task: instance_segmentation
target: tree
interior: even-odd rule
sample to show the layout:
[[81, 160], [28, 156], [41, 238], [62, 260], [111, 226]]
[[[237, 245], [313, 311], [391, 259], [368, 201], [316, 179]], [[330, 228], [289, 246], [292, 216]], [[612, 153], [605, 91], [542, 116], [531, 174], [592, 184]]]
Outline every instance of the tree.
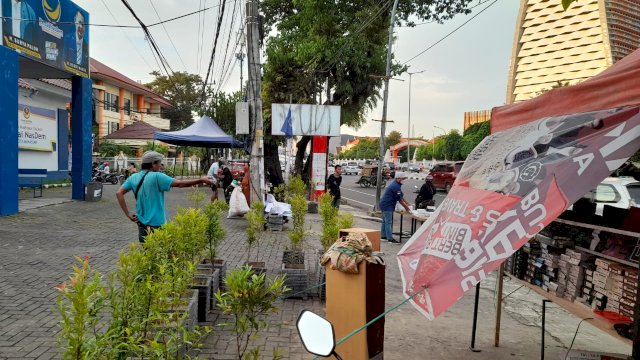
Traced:
[[462, 139], [462, 143], [461, 152], [462, 158], [466, 158], [471, 151], [487, 136], [490, 135], [490, 121], [486, 121], [480, 123], [469, 126], [465, 131]]
[[393, 130], [395, 131], [391, 131], [386, 137], [385, 140], [385, 144], [388, 148], [389, 147], [393, 146], [401, 142], [402, 135], [400, 132]]
[[445, 158], [449, 160], [462, 160], [463, 158], [461, 154], [462, 137], [457, 129], [455, 129], [450, 131], [450, 132], [444, 139], [444, 146]]
[[377, 158], [379, 155], [379, 141], [376, 137], [376, 139], [361, 138], [357, 144], [350, 149], [343, 152], [339, 155], [340, 158], [345, 159], [368, 159]]
[[175, 107], [175, 109], [170, 109], [164, 114], [170, 121], [170, 130], [177, 130], [185, 128], [193, 123], [193, 112], [199, 112], [201, 107], [202, 93], [202, 86], [203, 82], [200, 76], [195, 74], [190, 74], [186, 72], [176, 72], [169, 76], [162, 75], [158, 71], [154, 71], [150, 74], [156, 78], [153, 81], [144, 85], [170, 101]]
[[[286, 0], [264, 0], [261, 5], [268, 33], [276, 34], [266, 42], [267, 61], [264, 67], [264, 109], [269, 109], [272, 102], [288, 102], [290, 95], [295, 103], [315, 103], [323, 88], [327, 89], [324, 104], [341, 105], [341, 124], [358, 128], [365, 122], [364, 114], [369, 109], [374, 108], [380, 97], [380, 89], [383, 83], [382, 78], [370, 76], [385, 73], [389, 20], [391, 11], [389, 2], [374, 2], [362, 0], [301, 0], [293, 2]], [[423, 21], [430, 20], [441, 22], [461, 13], [469, 13], [468, 7], [472, 0], [418, 0], [414, 1], [403, 1], [399, 4], [397, 21], [412, 26], [416, 19]], [[299, 142], [296, 157], [296, 172], [303, 172], [303, 157], [310, 138], [305, 135]], [[399, 74], [407, 69], [395, 62], [392, 73]], [[277, 143], [265, 138], [265, 154]], [[270, 118], [265, 116], [265, 129], [270, 128]]]

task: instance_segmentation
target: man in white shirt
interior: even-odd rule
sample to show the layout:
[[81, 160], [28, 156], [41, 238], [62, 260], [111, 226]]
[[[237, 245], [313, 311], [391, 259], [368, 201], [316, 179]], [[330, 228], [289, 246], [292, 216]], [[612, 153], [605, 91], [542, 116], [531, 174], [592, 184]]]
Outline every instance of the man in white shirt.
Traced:
[[213, 181], [213, 185], [211, 187], [212, 191], [211, 200], [212, 203], [218, 199], [218, 190], [217, 186], [218, 180], [218, 176], [217, 176], [220, 166], [220, 161], [214, 161], [211, 165], [208, 171], [207, 176]]

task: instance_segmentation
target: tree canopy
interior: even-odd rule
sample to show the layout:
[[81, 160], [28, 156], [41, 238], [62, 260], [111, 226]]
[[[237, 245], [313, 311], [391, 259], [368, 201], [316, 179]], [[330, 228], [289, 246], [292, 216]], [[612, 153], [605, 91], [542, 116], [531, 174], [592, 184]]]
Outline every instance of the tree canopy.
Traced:
[[386, 136], [385, 141], [385, 145], [386, 147], [390, 147], [396, 145], [401, 142], [402, 134], [395, 130], [393, 131], [392, 131]]
[[175, 109], [168, 111], [165, 115], [170, 121], [170, 130], [176, 130], [183, 129], [193, 123], [193, 112], [199, 112], [200, 108], [202, 86], [203, 82], [200, 76], [195, 74], [190, 74], [186, 72], [176, 72], [169, 76], [162, 75], [157, 71], [150, 73], [156, 78], [151, 82], [144, 85], [165, 98], [175, 106]]
[[[380, 97], [380, 89], [383, 83], [381, 76], [385, 74], [389, 23], [392, 1], [375, 2], [370, 0], [263, 0], [261, 6], [267, 28], [265, 32], [275, 34], [266, 41], [267, 60], [264, 66], [263, 89], [265, 109], [269, 109], [271, 103], [288, 102], [291, 95], [294, 103], [321, 103], [341, 106], [341, 124], [357, 128], [364, 124], [366, 111], [375, 107]], [[442, 22], [460, 13], [469, 13], [468, 7], [472, 0], [404, 0], [399, 2], [397, 22], [412, 25], [414, 20]], [[296, 161], [296, 167], [302, 164], [301, 158], [309, 140], [305, 137], [298, 144], [299, 152]], [[391, 73], [396, 74], [406, 71], [406, 67], [394, 61]]]

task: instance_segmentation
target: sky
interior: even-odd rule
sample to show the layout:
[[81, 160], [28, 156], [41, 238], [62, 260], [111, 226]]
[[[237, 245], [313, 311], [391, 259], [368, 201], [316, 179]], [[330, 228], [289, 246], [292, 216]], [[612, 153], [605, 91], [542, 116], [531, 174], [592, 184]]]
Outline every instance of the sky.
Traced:
[[[418, 53], [434, 44], [487, 6], [486, 10], [420, 56], [408, 63], [411, 72], [425, 71], [412, 76], [411, 122], [415, 131], [412, 135], [428, 138], [442, 133], [436, 126], [448, 131], [455, 129], [462, 130], [464, 111], [487, 110], [505, 104], [508, 73], [516, 21], [520, 0], [499, 0], [495, 1], [475, 0], [471, 6], [481, 3], [470, 15], [459, 15], [443, 24], [431, 23], [409, 28], [397, 28], [397, 40], [393, 49], [395, 58], [403, 63]], [[204, 79], [215, 32], [215, 20], [218, 14], [217, 0], [144, 0], [129, 0], [130, 4], [146, 25], [198, 10], [202, 7], [215, 7], [198, 15], [193, 15], [150, 28], [152, 35], [174, 71], [186, 71], [200, 74]], [[92, 27], [90, 35], [91, 56], [133, 79], [144, 83], [153, 80], [150, 72], [159, 68], [140, 28]], [[229, 51], [227, 59], [223, 62], [230, 29], [232, 36], [228, 47], [234, 48], [241, 23], [242, 1], [228, 1], [214, 64], [213, 79], [221, 85], [221, 90], [229, 92], [241, 89], [239, 63]], [[395, 122], [387, 124], [387, 133], [395, 129], [404, 135], [408, 133], [409, 92], [409, 76], [404, 74], [397, 77], [406, 81], [391, 80], [389, 90], [388, 119]], [[136, 25], [135, 20], [121, 2], [116, 0], [74, 0], [78, 4], [90, 13], [90, 23], [105, 24]], [[359, 129], [342, 127], [342, 134], [380, 136], [380, 123], [370, 120], [382, 118], [382, 100], [377, 107], [367, 113], [368, 122]], [[229, 69], [223, 79], [223, 64]], [[235, 17], [231, 17], [234, 5], [237, 5]], [[246, 60], [243, 74], [246, 81]]]

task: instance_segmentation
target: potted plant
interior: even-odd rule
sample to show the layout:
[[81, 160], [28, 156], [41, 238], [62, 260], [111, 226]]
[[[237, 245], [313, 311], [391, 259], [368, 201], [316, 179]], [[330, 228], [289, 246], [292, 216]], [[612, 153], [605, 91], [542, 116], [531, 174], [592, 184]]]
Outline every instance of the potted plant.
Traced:
[[264, 231], [264, 227], [266, 222], [264, 214], [264, 203], [256, 201], [251, 204], [251, 209], [245, 216], [248, 223], [246, 231], [247, 235], [246, 241], [247, 251], [247, 260], [245, 264], [253, 268], [257, 272], [266, 272], [265, 262], [260, 261], [251, 261], [251, 252], [253, 247], [256, 247], [256, 260], [259, 258], [259, 244]]
[[207, 243], [206, 256], [198, 266], [198, 268], [211, 269], [213, 279], [211, 299], [211, 307], [213, 310], [215, 298], [213, 295], [219, 287], [223, 285], [223, 281], [226, 275], [226, 264], [225, 260], [217, 258], [217, 250], [220, 243], [225, 237], [225, 231], [221, 221], [224, 215], [228, 210], [228, 205], [222, 201], [216, 201], [206, 205], [204, 209], [204, 214], [208, 221], [205, 234]]
[[227, 292], [216, 292], [217, 306], [224, 314], [232, 316], [232, 328], [235, 333], [235, 342], [238, 360], [247, 358], [256, 359], [260, 358], [260, 347], [250, 348], [251, 342], [256, 340], [257, 336], [264, 333], [270, 327], [266, 320], [268, 314], [277, 312], [276, 301], [289, 290], [285, 285], [283, 277], [278, 277], [268, 282], [264, 273], [255, 273], [251, 267], [247, 266], [232, 271], [226, 276]]
[[[322, 233], [320, 238], [320, 242], [323, 249], [318, 251], [316, 263], [317, 284], [324, 284], [326, 276], [325, 268], [319, 265], [319, 260], [323, 253], [339, 238], [340, 230], [353, 227], [353, 215], [346, 213], [339, 213], [338, 209], [332, 205], [333, 196], [328, 193], [325, 193], [319, 197], [319, 212], [322, 224]], [[320, 299], [325, 299], [326, 287], [322, 285], [318, 287]]]
[[285, 280], [285, 285], [292, 290], [290, 295], [306, 299], [307, 295], [305, 291], [308, 287], [308, 268], [305, 262], [304, 250], [302, 252], [302, 245], [306, 234], [305, 223], [305, 216], [307, 212], [307, 202], [305, 198], [297, 194], [290, 199], [292, 215], [293, 228], [289, 234], [289, 238], [291, 242], [291, 248], [284, 251], [280, 273], [286, 275]]

